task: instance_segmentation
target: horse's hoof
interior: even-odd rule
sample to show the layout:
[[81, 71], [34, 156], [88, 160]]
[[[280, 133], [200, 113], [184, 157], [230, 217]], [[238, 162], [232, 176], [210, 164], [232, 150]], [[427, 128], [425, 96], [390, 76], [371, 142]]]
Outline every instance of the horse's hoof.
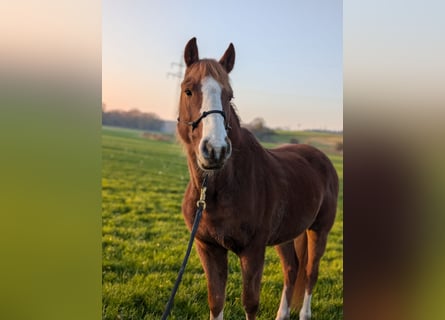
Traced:
[[300, 312], [299, 320], [311, 320], [311, 314], [301, 314]]

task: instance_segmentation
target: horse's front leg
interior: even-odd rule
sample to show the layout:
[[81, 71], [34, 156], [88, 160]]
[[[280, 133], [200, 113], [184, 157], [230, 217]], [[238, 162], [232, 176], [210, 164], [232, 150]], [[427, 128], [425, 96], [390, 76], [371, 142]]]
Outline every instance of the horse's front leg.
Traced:
[[228, 263], [227, 256], [227, 250], [219, 246], [205, 243], [198, 240], [196, 242], [196, 246], [201, 262], [207, 278], [208, 300], [210, 311], [210, 320], [223, 320], [223, 310], [225, 299], [225, 291], [228, 271], [227, 267]]
[[252, 248], [247, 249], [239, 255], [241, 264], [243, 283], [242, 301], [246, 314], [246, 320], [255, 320], [259, 305], [261, 281], [263, 271], [265, 251], [265, 245], [260, 247]]

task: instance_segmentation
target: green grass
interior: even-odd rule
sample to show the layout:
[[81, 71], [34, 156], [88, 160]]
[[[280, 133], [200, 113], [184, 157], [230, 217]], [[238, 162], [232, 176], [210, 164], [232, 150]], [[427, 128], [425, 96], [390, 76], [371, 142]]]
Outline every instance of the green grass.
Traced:
[[[184, 190], [189, 180], [185, 157], [179, 144], [165, 141], [156, 141], [143, 138], [142, 131], [104, 127], [102, 138], [102, 166], [103, 254], [103, 296], [102, 319], [160, 319], [182, 262], [189, 236], [183, 220], [180, 207]], [[343, 318], [343, 194], [341, 190], [336, 222], [330, 235], [325, 255], [321, 262], [319, 279], [313, 297], [312, 309], [314, 320], [335, 320]], [[182, 281], [175, 299], [175, 303], [169, 319], [209, 319], [205, 276], [195, 250], [193, 250]], [[282, 275], [278, 257], [273, 248], [267, 248], [258, 319], [274, 319], [279, 305], [282, 287]], [[224, 312], [226, 319], [245, 319], [241, 301], [241, 278], [238, 258], [233, 254], [229, 254], [229, 273], [226, 302]], [[331, 157], [342, 181], [343, 163], [342, 154], [332, 154]], [[291, 319], [299, 319], [295, 312]]]

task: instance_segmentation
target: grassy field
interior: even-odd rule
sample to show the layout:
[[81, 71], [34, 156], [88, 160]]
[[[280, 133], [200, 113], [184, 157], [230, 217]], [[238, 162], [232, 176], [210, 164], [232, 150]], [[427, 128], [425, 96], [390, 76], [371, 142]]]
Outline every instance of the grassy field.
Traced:
[[[102, 137], [102, 167], [103, 261], [103, 296], [102, 319], [160, 319], [182, 262], [189, 237], [189, 233], [184, 224], [180, 208], [184, 190], [188, 181], [188, 174], [185, 157], [179, 144], [174, 142], [153, 140], [139, 131], [104, 127]], [[313, 297], [312, 310], [314, 320], [332, 320], [343, 319], [343, 194], [341, 190], [336, 222], [330, 235], [326, 253], [321, 263], [319, 279]], [[193, 249], [169, 319], [208, 319], [209, 314], [207, 303], [206, 281], [197, 254]], [[279, 305], [282, 287], [282, 276], [278, 256], [273, 248], [267, 248], [258, 319], [274, 319]], [[245, 319], [241, 301], [241, 278], [238, 258], [234, 254], [230, 254], [226, 305], [224, 311], [226, 319]], [[314, 139], [319, 146], [325, 146], [339, 174], [342, 188], [343, 158], [340, 153], [330, 152], [331, 140], [339, 138], [316, 133], [313, 137], [305, 136], [307, 140]], [[286, 133], [282, 132], [283, 142], [287, 139]], [[291, 319], [299, 319], [295, 312]]]

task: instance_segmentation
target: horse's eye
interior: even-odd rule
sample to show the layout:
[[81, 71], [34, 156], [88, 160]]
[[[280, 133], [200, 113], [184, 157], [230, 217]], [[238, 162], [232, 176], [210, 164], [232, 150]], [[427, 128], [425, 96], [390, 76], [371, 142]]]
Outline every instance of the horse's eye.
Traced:
[[187, 89], [184, 91], [187, 96], [192, 96], [192, 91], [188, 89]]

